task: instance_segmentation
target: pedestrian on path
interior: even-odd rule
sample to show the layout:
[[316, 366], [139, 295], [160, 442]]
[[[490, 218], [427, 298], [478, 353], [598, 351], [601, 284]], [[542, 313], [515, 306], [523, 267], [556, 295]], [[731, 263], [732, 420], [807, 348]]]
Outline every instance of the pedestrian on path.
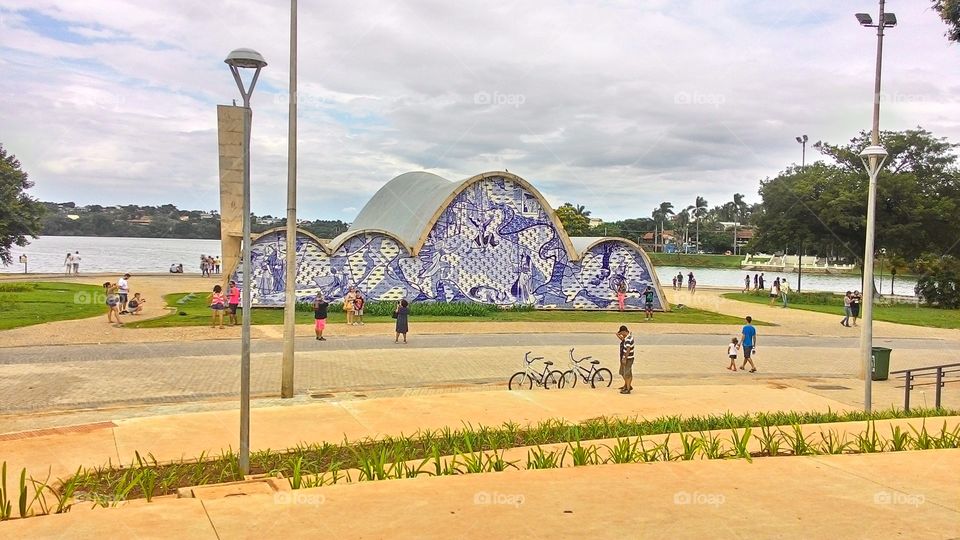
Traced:
[[217, 327], [218, 323], [220, 329], [224, 329], [223, 321], [223, 317], [226, 305], [226, 298], [222, 291], [222, 287], [219, 285], [214, 285], [212, 294], [207, 297], [210, 301], [212, 327]]
[[677, 285], [677, 278], [675, 275], [672, 279], [672, 285], [674, 290], [677, 290], [678, 286]]
[[770, 300], [769, 305], [773, 306], [780, 294], [779, 287], [779, 279], [775, 279], [772, 283], [769, 292], [769, 298]]
[[736, 372], [737, 370], [737, 366], [736, 364], [738, 356], [739, 344], [738, 338], [733, 337], [728, 347], [728, 352], [729, 364], [727, 369]]
[[81, 261], [81, 256], [79, 255], [79, 251], [75, 251], [75, 252], [72, 258], [72, 266], [73, 274], [75, 275], [79, 274], [79, 269]]
[[633, 380], [632, 368], [634, 360], [634, 351], [635, 345], [633, 336], [625, 325], [621, 325], [616, 335], [620, 341], [620, 366], [619, 373], [623, 378], [624, 383], [619, 390], [621, 394], [630, 394], [632, 390], [632, 378]]
[[625, 308], [626, 286], [625, 281], [621, 280], [617, 285], [617, 299], [619, 311], [623, 312]]
[[64, 262], [65, 274], [69, 275], [72, 273], [73, 263], [73, 254], [69, 252], [66, 255]]
[[788, 296], [790, 292], [790, 287], [789, 283], [785, 278], [781, 278], [780, 285], [780, 290], [783, 306], [782, 304], [783, 309], [788, 307]]
[[361, 291], [357, 290], [354, 302], [354, 324], [359, 325], [364, 325], [363, 319], [364, 311], [365, 299]]
[[105, 290], [106, 298], [105, 302], [108, 308], [108, 323], [116, 322], [116, 324], [121, 325], [123, 324], [120, 319], [119, 309], [118, 308], [120, 300], [117, 286], [106, 281], [103, 285]]
[[750, 283], [750, 275], [746, 274], [744, 281], [744, 288], [742, 292], [745, 293], [749, 292], [751, 288]]
[[742, 327], [741, 336], [742, 349], [744, 357], [744, 361], [739, 370], [744, 370], [748, 362], [751, 366], [750, 373], [753, 373], [757, 371], [752, 358], [756, 351], [757, 335], [756, 329], [752, 324], [752, 317], [748, 315], [745, 319], [747, 324]]
[[765, 285], [765, 277], [763, 272], [761, 272], [759, 278], [759, 290], [762, 290], [766, 288]]
[[860, 314], [860, 308], [862, 300], [862, 295], [859, 291], [855, 291], [851, 297], [850, 307], [852, 320], [852, 326], [857, 328], [857, 320]]
[[644, 291], [644, 298], [645, 320], [649, 321], [653, 321], [653, 307], [655, 294], [652, 288], [649, 284]]
[[688, 291], [692, 292], [694, 287], [695, 287], [695, 280], [693, 272], [691, 270], [688, 275]]
[[120, 314], [128, 314], [127, 308], [129, 292], [129, 286], [128, 279], [132, 276], [128, 273], [118, 280], [117, 285], [119, 291], [120, 305], [119, 303]]
[[841, 321], [841, 325], [846, 327], [850, 327], [849, 321], [852, 314], [851, 304], [852, 302], [852, 292], [847, 290], [843, 299], [844, 313], [844, 317]]
[[682, 272], [679, 272], [677, 276], [677, 286], [678, 290], [682, 290], [683, 286], [683, 277]]
[[322, 335], [326, 325], [326, 321], [328, 314], [328, 303], [325, 299], [322, 292], [318, 292], [313, 304], [315, 320], [315, 328], [316, 340], [324, 341], [327, 339]]
[[753, 286], [754, 290], [758, 290], [760, 289], [759, 282], [759, 274], [754, 274], [753, 281]]
[[395, 328], [396, 332], [395, 343], [398, 343], [401, 335], [403, 336], [403, 343], [407, 344], [409, 305], [406, 299], [402, 299], [396, 305], [393, 316], [396, 320], [396, 324]]

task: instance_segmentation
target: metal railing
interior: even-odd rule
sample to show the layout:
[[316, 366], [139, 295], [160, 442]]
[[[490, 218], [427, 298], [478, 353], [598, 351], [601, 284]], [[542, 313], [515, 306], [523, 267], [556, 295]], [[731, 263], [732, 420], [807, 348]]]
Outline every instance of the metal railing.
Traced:
[[[909, 412], [910, 402], [910, 391], [916, 387], [935, 385], [935, 408], [941, 408], [942, 388], [949, 382], [960, 382], [960, 376], [954, 377], [950, 374], [960, 373], [960, 363], [942, 365], [908, 369], [890, 372], [890, 375], [898, 375], [902, 377], [904, 382], [904, 410]], [[934, 379], [928, 382], [915, 382], [919, 380], [924, 381], [931, 378]]]

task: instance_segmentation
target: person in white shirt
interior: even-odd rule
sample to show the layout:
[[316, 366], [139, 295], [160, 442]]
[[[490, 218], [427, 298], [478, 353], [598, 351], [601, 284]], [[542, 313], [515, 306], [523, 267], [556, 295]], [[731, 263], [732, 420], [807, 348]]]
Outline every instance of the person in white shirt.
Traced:
[[65, 273], [69, 275], [72, 273], [73, 263], [73, 256], [69, 251], [66, 255], [64, 263], [65, 269]]
[[787, 309], [788, 305], [788, 296], [790, 292], [790, 287], [788, 282], [785, 278], [781, 278], [780, 283], [780, 292], [783, 304], [782, 307]]
[[118, 280], [116, 284], [119, 290], [120, 304], [120, 314], [128, 314], [127, 309], [129, 289], [128, 279], [132, 276], [128, 273]]
[[72, 264], [73, 274], [78, 274], [81, 260], [81, 258], [78, 251], [75, 252], [72, 258]]

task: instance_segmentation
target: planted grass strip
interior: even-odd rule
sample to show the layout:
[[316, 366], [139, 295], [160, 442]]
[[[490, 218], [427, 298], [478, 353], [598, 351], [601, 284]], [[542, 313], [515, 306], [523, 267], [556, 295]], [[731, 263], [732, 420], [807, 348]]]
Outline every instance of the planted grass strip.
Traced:
[[[947, 416], [960, 416], [960, 410], [917, 410], [908, 411], [795, 413], [790, 412], [684, 417], [672, 416], [649, 419], [596, 418], [577, 424], [552, 419], [524, 427], [510, 422], [497, 427], [466, 425], [461, 429], [422, 430], [411, 435], [329, 443], [304, 444], [283, 451], [263, 450], [251, 453], [251, 473], [286, 477], [294, 490], [348, 482], [506, 471], [512, 469], [703, 459], [751, 458], [765, 456], [861, 453], [960, 447], [960, 424], [949, 430], [945, 421], [939, 430], [928, 431], [927, 420]], [[0, 469], [0, 519], [68, 511], [72, 504], [87, 502], [107, 508], [128, 500], [173, 494], [176, 488], [241, 480], [237, 457], [230, 448], [216, 456], [202, 454], [195, 460], [161, 463], [151, 454], [137, 454], [129, 466], [80, 469], [68, 479], [57, 481], [28, 479], [26, 470], [20, 470], [18, 486], [8, 489], [5, 462]], [[867, 429], [852, 437], [831, 431], [810, 431], [801, 425], [838, 423], [867, 420]], [[924, 418], [922, 427], [891, 427], [889, 436], [877, 430], [875, 421]]]

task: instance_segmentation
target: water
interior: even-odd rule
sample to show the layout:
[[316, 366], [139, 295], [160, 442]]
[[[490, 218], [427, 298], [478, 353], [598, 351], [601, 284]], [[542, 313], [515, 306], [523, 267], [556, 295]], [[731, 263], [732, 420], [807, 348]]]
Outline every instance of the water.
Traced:
[[24, 248], [14, 246], [12, 250], [13, 264], [6, 267], [0, 265], [0, 272], [7, 273], [23, 272], [23, 265], [17, 262], [22, 254], [28, 255], [28, 271], [32, 273], [64, 273], [63, 263], [67, 252], [79, 251], [81, 258], [80, 273], [111, 272], [167, 272], [172, 263], [183, 264], [185, 273], [200, 273], [200, 254], [216, 256], [220, 254], [220, 240], [105, 237], [56, 236], [45, 236], [34, 240]]
[[[743, 288], [745, 275], [749, 272], [744, 270], [697, 268], [685, 268], [669, 266], [657, 266], [656, 270], [662, 286], [667, 288], [672, 286], [672, 278], [680, 272], [684, 275], [684, 287], [686, 287], [688, 273], [692, 271], [699, 285], [717, 286], [733, 288]], [[842, 293], [846, 291], [862, 290], [860, 276], [818, 275], [803, 273], [802, 278], [802, 292], [820, 291]], [[913, 296], [916, 279], [896, 277], [894, 284], [895, 295]], [[797, 273], [777, 273], [765, 272], [765, 285], [768, 289], [776, 277], [785, 277], [794, 292], [797, 288]], [[882, 290], [882, 294], [890, 294], [890, 275], [884, 272]], [[752, 287], [752, 276], [760, 272], [750, 271]]]
[[[23, 265], [15, 263], [21, 254], [27, 254], [29, 259], [28, 270], [33, 273], [60, 273], [64, 271], [63, 261], [67, 252], [79, 251], [82, 258], [80, 273], [105, 272], [166, 272], [172, 263], [182, 263], [186, 273], [199, 273], [199, 258], [201, 254], [217, 256], [220, 252], [220, 240], [96, 237], [78, 237], [46, 236], [33, 240], [26, 248], [13, 247], [14, 264], [8, 267], [0, 266], [0, 272], [23, 272]], [[670, 287], [672, 278], [680, 271], [684, 274], [685, 281], [688, 273], [693, 270], [699, 285], [741, 288], [746, 271], [729, 269], [685, 268], [659, 265], [656, 269], [662, 286]], [[858, 276], [848, 276], [803, 274], [803, 291], [841, 292], [862, 289]], [[899, 295], [912, 295], [917, 280], [897, 277], [894, 291]], [[784, 273], [794, 291], [797, 287], [797, 274]], [[890, 275], [884, 274], [883, 292], [888, 295], [890, 286]], [[768, 286], [777, 275], [765, 272]]]

